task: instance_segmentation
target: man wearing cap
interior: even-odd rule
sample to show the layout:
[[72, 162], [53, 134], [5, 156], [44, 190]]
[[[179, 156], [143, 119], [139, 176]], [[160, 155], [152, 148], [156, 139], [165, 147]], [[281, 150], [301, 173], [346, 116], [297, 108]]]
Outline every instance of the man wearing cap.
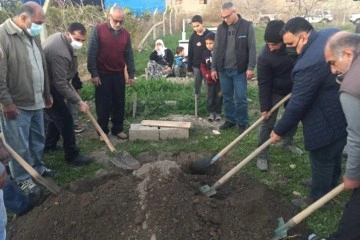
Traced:
[[[257, 72], [259, 91], [259, 96], [261, 115], [265, 118], [259, 129], [258, 144], [259, 146], [269, 139], [270, 134], [274, 127], [276, 121], [278, 110], [274, 111], [271, 115], [269, 113], [270, 109], [291, 92], [293, 84], [290, 75], [297, 57], [287, 55], [286, 47], [279, 33], [284, 25], [284, 22], [280, 20], [274, 20], [269, 22], [265, 30], [264, 39], [266, 43], [259, 55], [257, 61], [258, 65]], [[301, 156], [302, 152], [300, 149], [293, 145], [293, 138], [296, 133], [297, 127], [295, 127], [285, 135], [282, 142], [282, 146], [288, 150]], [[268, 170], [268, 147], [259, 154], [257, 161], [257, 166], [259, 170], [264, 171]]]

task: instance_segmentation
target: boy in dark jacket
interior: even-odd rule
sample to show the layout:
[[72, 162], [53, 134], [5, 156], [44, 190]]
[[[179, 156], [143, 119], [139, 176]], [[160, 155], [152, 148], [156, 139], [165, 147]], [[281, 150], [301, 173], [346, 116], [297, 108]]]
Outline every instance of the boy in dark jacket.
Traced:
[[206, 51], [205, 40], [205, 36], [210, 32], [204, 26], [202, 17], [196, 14], [192, 19], [192, 26], [194, 31], [189, 40], [188, 51], [188, 70], [189, 76], [193, 75], [194, 77], [195, 91], [195, 95], [199, 97], [203, 78], [200, 70], [200, 66], [202, 59], [202, 55], [205, 49]]
[[208, 121], [215, 121], [213, 120], [219, 121], [221, 120], [221, 116], [222, 100], [223, 102], [222, 96], [219, 79], [213, 80], [211, 76], [212, 53], [213, 48], [214, 44], [215, 35], [213, 32], [209, 32], [205, 37], [205, 41], [207, 49], [203, 52], [201, 65], [200, 66], [201, 72], [204, 78], [206, 79], [208, 88], [208, 97], [207, 101], [209, 114]]
[[[258, 144], [260, 146], [269, 139], [270, 134], [274, 127], [277, 118], [278, 110], [269, 115], [271, 108], [291, 92], [293, 84], [291, 77], [291, 72], [295, 64], [296, 58], [288, 55], [284, 44], [280, 35], [280, 32], [285, 23], [280, 20], [275, 20], [269, 22], [265, 30], [264, 39], [266, 43], [259, 55], [257, 61], [257, 75], [259, 90], [259, 98], [261, 114], [264, 118], [264, 120], [261, 124], [259, 129]], [[296, 125], [294, 128], [285, 135], [282, 142], [282, 146], [292, 152], [301, 156], [302, 152], [300, 149], [293, 145], [293, 138], [296, 133], [297, 127]], [[268, 147], [259, 154], [257, 161], [257, 166], [259, 170], [264, 171], [268, 170]]]

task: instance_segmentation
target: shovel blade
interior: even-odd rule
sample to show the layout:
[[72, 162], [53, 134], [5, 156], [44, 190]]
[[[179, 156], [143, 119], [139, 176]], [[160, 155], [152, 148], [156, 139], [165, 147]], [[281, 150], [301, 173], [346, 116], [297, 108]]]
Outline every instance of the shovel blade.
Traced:
[[115, 152], [115, 158], [112, 158], [110, 161], [116, 166], [123, 169], [128, 170], [135, 170], [141, 167], [141, 164], [133, 157], [128, 153], [126, 152]]
[[271, 239], [274, 240], [279, 240], [287, 237], [287, 232], [288, 228], [285, 223], [283, 218], [281, 217], [277, 219], [278, 227], [275, 231], [274, 230], [275, 234], [273, 238]]
[[201, 187], [200, 190], [201, 192], [209, 197], [215, 195], [217, 193], [216, 190], [208, 185], [205, 185]]

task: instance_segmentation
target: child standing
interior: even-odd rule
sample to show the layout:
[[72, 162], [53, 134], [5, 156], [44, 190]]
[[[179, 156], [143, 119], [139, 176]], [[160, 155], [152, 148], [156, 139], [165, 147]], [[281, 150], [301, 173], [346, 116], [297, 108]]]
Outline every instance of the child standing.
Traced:
[[201, 16], [195, 15], [191, 20], [194, 31], [189, 40], [188, 51], [188, 70], [189, 76], [194, 76], [195, 94], [198, 98], [199, 96], [203, 78], [200, 70], [200, 66], [202, 59], [202, 54], [206, 48], [205, 43], [205, 37], [209, 32], [209, 30], [205, 29], [203, 24], [203, 20]]
[[208, 110], [209, 114], [208, 121], [215, 121], [213, 120], [220, 121], [221, 119], [222, 100], [223, 101], [220, 85], [219, 79], [213, 80], [211, 76], [212, 52], [214, 44], [215, 34], [216, 33], [210, 32], [205, 37], [206, 48], [202, 55], [202, 61], [200, 66], [201, 72], [207, 82], [208, 98], [207, 97]]
[[178, 47], [176, 48], [175, 63], [175, 67], [174, 69], [175, 73], [175, 77], [177, 77], [177, 78], [183, 75], [186, 75], [187, 63], [187, 59], [185, 55], [184, 47]]

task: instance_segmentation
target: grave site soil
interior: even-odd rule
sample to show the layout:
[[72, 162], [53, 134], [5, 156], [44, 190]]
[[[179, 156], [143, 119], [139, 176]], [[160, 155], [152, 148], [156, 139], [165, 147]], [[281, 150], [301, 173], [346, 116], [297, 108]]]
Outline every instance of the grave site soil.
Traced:
[[[276, 219], [282, 216], [286, 222], [298, 212], [287, 203], [280, 201], [274, 192], [270, 191], [266, 185], [254, 180], [250, 177], [242, 174], [235, 176], [221, 187], [216, 195], [210, 198], [204, 195], [199, 191], [199, 187], [207, 184], [211, 185], [223, 175], [191, 175], [188, 170], [188, 163], [201, 157], [197, 154], [185, 153], [170, 153], [157, 155], [149, 153], [144, 153], [135, 157], [144, 164], [141, 168], [132, 173], [126, 173], [117, 169], [109, 171], [101, 170], [97, 173], [96, 177], [90, 180], [74, 182], [63, 189], [59, 196], [50, 195], [45, 202], [26, 215], [15, 219], [8, 225], [8, 240], [27, 240], [31, 239], [42, 240], [58, 239], [91, 240], [107, 239], [112, 240], [249, 240], [260, 240], [271, 239], [276, 225]], [[288, 239], [305, 239], [306, 231], [304, 225], [300, 224], [288, 232]], [[219, 173], [219, 166], [212, 172]]]

